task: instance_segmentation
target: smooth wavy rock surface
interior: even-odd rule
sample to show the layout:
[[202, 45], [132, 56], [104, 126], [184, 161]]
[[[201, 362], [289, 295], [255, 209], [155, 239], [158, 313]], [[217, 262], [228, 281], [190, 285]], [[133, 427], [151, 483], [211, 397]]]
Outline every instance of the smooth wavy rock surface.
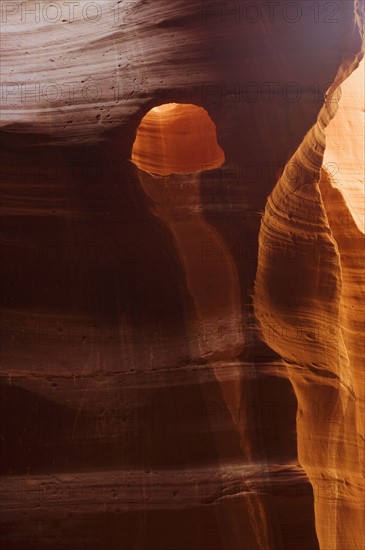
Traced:
[[[360, 124], [356, 117], [362, 115], [358, 82], [363, 54], [364, 5], [356, 0], [333, 2], [198, 2], [190, 0], [151, 0], [87, 2], [74, 3], [2, 2], [2, 211], [1, 422], [1, 548], [8, 550], [103, 550], [360, 550], [363, 546], [363, 311], [360, 304], [364, 293]], [[162, 118], [166, 104], [175, 104], [170, 118]]]

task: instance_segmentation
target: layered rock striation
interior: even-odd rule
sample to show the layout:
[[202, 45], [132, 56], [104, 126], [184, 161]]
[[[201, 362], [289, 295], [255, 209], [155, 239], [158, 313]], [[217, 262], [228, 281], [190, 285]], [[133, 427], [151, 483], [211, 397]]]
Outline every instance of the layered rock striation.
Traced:
[[358, 550], [362, 549], [363, 351], [362, 343], [363, 245], [360, 131], [355, 118], [362, 114], [357, 83], [363, 51], [364, 6], [356, 0], [333, 3], [240, 3], [138, 0], [127, 4], [106, 1], [100, 4], [81, 2], [71, 10], [58, 2], [54, 8], [4, 2], [2, 243], [3, 268], [1, 406], [2, 546], [13, 550], [64, 548], [160, 550], [293, 550]]

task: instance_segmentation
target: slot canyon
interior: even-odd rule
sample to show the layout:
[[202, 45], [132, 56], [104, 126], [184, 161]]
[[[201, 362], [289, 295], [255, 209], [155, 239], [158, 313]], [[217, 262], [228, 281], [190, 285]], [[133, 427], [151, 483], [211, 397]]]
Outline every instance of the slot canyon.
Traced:
[[0, 549], [6, 550], [364, 550], [364, 434], [365, 230], [364, 47], [365, 5], [363, 0], [311, 1], [110, 0], [67, 2], [3, 1], [1, 7], [2, 40], [1, 177], [1, 306], [0, 439], [1, 450]]

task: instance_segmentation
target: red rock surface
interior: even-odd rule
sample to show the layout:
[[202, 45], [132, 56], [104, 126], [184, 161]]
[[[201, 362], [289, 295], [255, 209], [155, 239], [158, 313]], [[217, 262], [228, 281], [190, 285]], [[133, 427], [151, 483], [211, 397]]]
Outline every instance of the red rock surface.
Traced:
[[[29, 12], [32, 3], [3, 2], [2, 212], [1, 539], [3, 549], [248, 550], [359, 550], [363, 548], [363, 311], [360, 304], [364, 293], [361, 158], [359, 67], [363, 54], [364, 7], [360, 1], [260, 3], [137, 0], [127, 5], [108, 1], [78, 4], [71, 14], [67, 6], [56, 2], [62, 12]], [[191, 105], [185, 117], [150, 123], [164, 104]]]
[[147, 172], [162, 175], [167, 175], [207, 170], [221, 167], [225, 160], [223, 150], [218, 146], [215, 125], [204, 108], [193, 105], [185, 104], [169, 103], [153, 108], [145, 115], [138, 128], [137, 135], [132, 150], [132, 159], [139, 168]]

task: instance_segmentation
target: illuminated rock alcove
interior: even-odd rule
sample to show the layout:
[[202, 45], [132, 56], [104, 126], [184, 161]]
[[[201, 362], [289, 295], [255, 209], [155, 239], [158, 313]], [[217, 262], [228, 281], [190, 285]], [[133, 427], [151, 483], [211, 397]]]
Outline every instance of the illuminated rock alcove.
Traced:
[[204, 108], [189, 104], [168, 103], [152, 108], [143, 118], [138, 129], [132, 152], [132, 159], [139, 168], [151, 173], [162, 175], [168, 175], [174, 173], [185, 173], [211, 169], [220, 167], [224, 162], [224, 154], [217, 142], [215, 125]]

